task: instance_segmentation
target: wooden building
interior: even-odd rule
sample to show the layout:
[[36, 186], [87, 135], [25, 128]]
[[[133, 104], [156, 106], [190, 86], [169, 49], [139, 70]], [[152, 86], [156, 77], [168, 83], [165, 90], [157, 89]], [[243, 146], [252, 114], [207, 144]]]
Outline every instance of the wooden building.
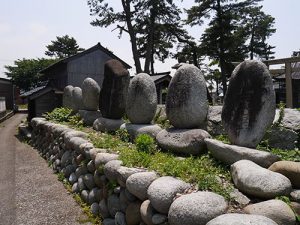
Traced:
[[0, 79], [0, 97], [4, 97], [5, 98], [6, 110], [14, 110], [14, 87], [13, 83], [9, 79], [1, 78]]
[[115, 55], [109, 50], [99, 43], [94, 46], [82, 52], [67, 58], [63, 59], [39, 72], [45, 75], [49, 80], [49, 86], [56, 88], [60, 90], [63, 90], [65, 86], [69, 85], [76, 86], [80, 87], [83, 81], [88, 77], [94, 79], [101, 87], [104, 77], [104, 65], [106, 61], [112, 59], [116, 59], [123, 63], [123, 65], [128, 69], [132, 68], [129, 65]]
[[158, 104], [165, 104], [167, 92], [168, 87], [170, 82], [172, 78], [170, 74], [170, 72], [161, 72], [163, 73], [158, 73], [152, 74], [150, 75], [154, 82], [156, 87]]
[[45, 87], [39, 87], [29, 92], [22, 94], [26, 96], [27, 96], [28, 102], [28, 118], [29, 122], [32, 118], [36, 117], [42, 117], [44, 113], [49, 112], [58, 107], [62, 106], [62, 100], [63, 92], [54, 88], [47, 86]]
[[[292, 68], [297, 71], [291, 73], [292, 94], [292, 108], [300, 108], [300, 73], [298, 70], [300, 67], [300, 62], [297, 62], [292, 65]], [[276, 95], [276, 102], [278, 105], [281, 101], [282, 102], [286, 103], [286, 76], [285, 74], [281, 74], [278, 76], [274, 76], [274, 87]]]
[[101, 88], [104, 77], [104, 65], [108, 59], [117, 59], [128, 69], [132, 68], [129, 65], [119, 58], [106, 48], [99, 43], [94, 46], [84, 51], [67, 58], [61, 60], [40, 71], [44, 76], [47, 81], [46, 85], [35, 89], [28, 93], [24, 93], [22, 96], [26, 95], [28, 99], [28, 118], [30, 121], [33, 117], [40, 116], [45, 112], [52, 111], [54, 108], [62, 106], [62, 97], [64, 86], [70, 85], [80, 87], [83, 81], [88, 77], [95, 79]]

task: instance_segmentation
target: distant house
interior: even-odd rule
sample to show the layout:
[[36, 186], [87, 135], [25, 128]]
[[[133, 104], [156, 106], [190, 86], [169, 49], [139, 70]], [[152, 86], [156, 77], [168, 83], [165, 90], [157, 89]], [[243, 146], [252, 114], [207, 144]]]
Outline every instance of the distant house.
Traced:
[[123, 63], [123, 64], [128, 70], [132, 67], [115, 55], [109, 50], [99, 43], [94, 46], [82, 52], [67, 58], [61, 60], [51, 65], [40, 72], [40, 73], [45, 75], [49, 80], [49, 86], [56, 88], [60, 90], [63, 90], [65, 86], [69, 85], [76, 86], [80, 87], [85, 78], [89, 77], [95, 80], [101, 86], [103, 81], [104, 75], [104, 65], [106, 61], [112, 59], [116, 59]]
[[1, 78], [0, 79], [0, 97], [5, 98], [5, 102], [6, 110], [13, 110], [14, 108], [14, 87], [13, 83], [9, 79]]
[[[277, 104], [281, 102], [286, 102], [286, 88], [285, 81], [286, 83], [285, 74], [280, 74], [282, 75], [276, 76], [274, 78], [274, 87], [276, 95], [276, 102]], [[294, 72], [291, 74], [292, 80], [293, 100], [293, 108], [300, 108], [300, 72]], [[298, 63], [293, 63], [292, 67], [295, 68], [300, 68], [300, 62], [296, 62]]]
[[101, 87], [104, 77], [104, 65], [107, 60], [116, 59], [120, 61], [128, 70], [132, 67], [119, 58], [106, 48], [99, 43], [94, 46], [84, 51], [70, 57], [61, 60], [40, 71], [44, 76], [48, 82], [45, 86], [39, 87], [26, 94], [28, 97], [28, 120], [36, 116], [40, 116], [44, 113], [53, 110], [54, 108], [62, 106], [62, 96], [64, 87], [69, 85], [81, 87], [82, 82], [88, 77], [93, 78]]
[[161, 72], [163, 73], [158, 73], [152, 74], [150, 75], [154, 82], [156, 87], [158, 104], [165, 104], [167, 92], [168, 87], [170, 82], [172, 78], [170, 74], [170, 72]]
[[27, 99], [28, 107], [28, 118], [29, 122], [32, 118], [36, 117], [40, 117], [46, 112], [51, 111], [57, 107], [61, 106], [62, 104], [62, 94], [63, 92], [55, 88], [53, 88], [49, 86], [48, 87], [46, 82], [44, 86], [42, 86], [38, 87], [27, 92], [22, 93], [21, 98], [25, 98]]

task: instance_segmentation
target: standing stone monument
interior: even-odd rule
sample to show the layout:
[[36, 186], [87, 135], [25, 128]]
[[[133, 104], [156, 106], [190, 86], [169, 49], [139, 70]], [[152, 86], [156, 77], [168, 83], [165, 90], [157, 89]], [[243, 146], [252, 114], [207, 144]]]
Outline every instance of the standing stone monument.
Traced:
[[140, 134], [147, 134], [154, 137], [162, 130], [158, 125], [152, 125], [151, 122], [156, 113], [157, 103], [157, 94], [155, 84], [153, 80], [148, 74], [144, 73], [140, 73], [133, 78], [130, 82], [128, 89], [126, 104], [126, 113], [131, 123], [123, 124], [120, 129], [126, 129], [130, 135], [133, 140]]
[[168, 118], [173, 126], [177, 128], [195, 128], [202, 124], [206, 119], [208, 108], [207, 96], [206, 87], [206, 83], [203, 75], [200, 69], [193, 65], [187, 64], [183, 64], [176, 72], [170, 83], [168, 90], [166, 102], [166, 113]]
[[82, 106], [78, 113], [82, 119], [84, 124], [88, 126], [91, 126], [97, 118], [101, 117], [101, 114], [99, 110], [99, 102], [100, 88], [97, 82], [91, 78], [87, 78], [83, 81], [82, 86]]
[[100, 109], [102, 114], [104, 118], [115, 119], [121, 119], [125, 112], [125, 106], [126, 96], [128, 88], [129, 82], [130, 76], [129, 78], [129, 73], [122, 63], [119, 60], [111, 59], [105, 63], [104, 70], [104, 78], [100, 95]]
[[207, 95], [205, 79], [200, 69], [193, 65], [187, 64], [182, 64], [176, 72], [169, 85], [166, 103], [166, 113], [170, 123], [175, 127], [166, 130], [162, 130], [156, 137], [158, 143], [161, 148], [183, 154], [190, 154], [197, 155], [203, 153], [206, 149], [206, 145], [204, 141], [205, 138], [210, 138], [210, 135], [205, 131], [197, 128], [201, 126], [206, 120], [208, 109]]
[[72, 100], [73, 91], [74, 87], [71, 85], [69, 85], [64, 88], [63, 99], [63, 107], [69, 108], [71, 109], [73, 108], [72, 103], [73, 105], [73, 98]]
[[129, 73], [122, 63], [120, 61], [113, 59], [106, 61], [104, 68], [104, 79], [102, 84], [102, 88], [100, 92], [99, 105], [101, 113], [103, 117], [98, 118], [94, 123], [93, 126], [95, 130], [104, 131], [114, 131], [119, 129], [124, 122], [122, 118], [125, 113], [126, 97], [130, 78]]
[[83, 81], [82, 86], [82, 95], [84, 107], [85, 110], [96, 111], [98, 110], [99, 106], [99, 100], [100, 88], [97, 82], [91, 78], [87, 78]]
[[72, 100], [73, 98], [72, 104], [72, 108], [74, 112], [79, 112], [77, 111], [83, 108], [82, 90], [80, 87], [74, 87], [72, 93]]
[[246, 147], [255, 148], [264, 136], [266, 130], [272, 123], [274, 119], [276, 106], [275, 101], [275, 93], [273, 87], [273, 83], [268, 69], [264, 63], [254, 60], [248, 60], [239, 64], [235, 69], [232, 74], [226, 95], [225, 96], [222, 112], [222, 122], [225, 130], [228, 134], [231, 143], [237, 145]]

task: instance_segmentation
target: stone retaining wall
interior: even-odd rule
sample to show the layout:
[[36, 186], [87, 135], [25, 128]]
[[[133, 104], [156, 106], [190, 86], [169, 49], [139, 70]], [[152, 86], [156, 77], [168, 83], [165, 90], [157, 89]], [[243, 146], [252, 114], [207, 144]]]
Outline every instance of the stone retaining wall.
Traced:
[[[33, 129], [32, 134], [32, 144], [39, 151], [42, 156], [50, 162], [55, 172], [62, 173], [72, 186], [72, 192], [80, 194], [83, 200], [87, 203], [91, 205], [91, 211], [96, 215], [100, 214], [104, 219], [103, 224], [138, 224], [205, 224], [210, 220], [226, 212], [227, 208], [227, 202], [222, 196], [209, 192], [197, 192], [191, 185], [173, 177], [160, 177], [155, 172], [147, 170], [143, 168], [129, 168], [122, 165], [122, 161], [118, 160], [118, 155], [114, 153], [108, 153], [106, 149], [95, 148], [87, 139], [87, 134], [82, 132], [73, 130], [63, 125], [56, 124], [49, 122], [42, 118], [33, 118], [31, 124]], [[189, 211], [194, 208], [199, 208], [198, 204], [186, 207], [179, 202], [175, 205], [177, 198], [182, 195], [185, 195], [187, 200], [190, 196], [199, 200], [202, 204], [201, 210], [207, 212], [202, 214], [194, 213], [194, 215], [188, 214], [185, 210]], [[201, 223], [194, 222], [200, 219]]]

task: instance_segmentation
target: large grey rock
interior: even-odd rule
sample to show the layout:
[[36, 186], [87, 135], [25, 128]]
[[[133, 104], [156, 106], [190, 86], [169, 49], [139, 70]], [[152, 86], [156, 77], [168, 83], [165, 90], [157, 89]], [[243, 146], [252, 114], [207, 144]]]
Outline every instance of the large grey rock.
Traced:
[[226, 212], [228, 206], [227, 203], [223, 197], [217, 194], [210, 192], [197, 192], [190, 194], [184, 195], [176, 199], [172, 204], [169, 211], [168, 216], [170, 225], [183, 225], [181, 224], [190, 225], [205, 225], [209, 221], [214, 218]]
[[293, 190], [290, 194], [291, 197], [293, 201], [295, 201], [299, 203], [300, 203], [300, 190]]
[[284, 115], [283, 119], [281, 123], [282, 126], [288, 129], [295, 131], [300, 131], [300, 111], [296, 109], [292, 109], [286, 108], [284, 111]]
[[207, 118], [207, 131], [213, 136], [222, 135], [220, 134], [225, 134], [224, 127], [223, 129], [221, 116], [222, 110], [222, 106], [209, 106]]
[[89, 143], [88, 140], [85, 139], [80, 137], [72, 137], [72, 139], [71, 137], [67, 143], [66, 141], [66, 145], [67, 147], [72, 149], [78, 152], [81, 152], [80, 148], [81, 144], [84, 144]]
[[233, 144], [246, 147], [255, 148], [263, 137], [267, 128], [272, 124], [275, 114], [276, 105], [275, 102], [275, 94], [271, 77], [268, 69], [264, 63], [254, 60], [249, 60], [241, 63], [236, 67], [232, 74], [228, 88], [224, 99], [224, 103], [222, 111], [222, 120], [224, 128], [228, 134], [229, 139]]
[[90, 190], [91, 190], [95, 187], [94, 176], [92, 174], [88, 173], [84, 175], [83, 176], [83, 180], [86, 187]]
[[148, 188], [153, 181], [158, 178], [157, 174], [153, 172], [139, 172], [141, 173], [137, 173], [130, 175], [126, 181], [126, 187], [130, 193], [131, 193], [143, 201], [147, 199], [147, 192]]
[[278, 161], [280, 162], [276, 162], [269, 167], [269, 170], [279, 173], [287, 177], [291, 182], [293, 187], [296, 188], [300, 188], [300, 162], [284, 161]]
[[268, 167], [280, 159], [279, 157], [275, 155], [268, 152], [258, 150], [234, 145], [229, 145], [217, 140], [211, 139], [205, 139], [205, 142], [209, 151], [211, 152], [212, 156], [221, 161], [225, 163], [230, 165], [240, 160], [244, 159], [252, 161], [259, 165], [263, 167]]
[[102, 84], [102, 88], [100, 94], [100, 110], [103, 116], [103, 117], [111, 119], [121, 119], [125, 112], [126, 97], [128, 89], [129, 81], [130, 80], [129, 73], [120, 61], [112, 59], [106, 62], [104, 66], [104, 79]]
[[268, 130], [264, 138], [267, 140], [268, 140], [268, 145], [273, 148], [275, 148], [291, 150], [295, 149], [298, 141], [298, 133], [290, 129], [286, 129], [285, 127], [279, 126], [274, 126], [269, 129]]
[[145, 200], [141, 205], [140, 209], [140, 213], [142, 221], [146, 224], [149, 225], [155, 225], [152, 222], [152, 218], [155, 213], [155, 211], [151, 204], [150, 200]]
[[64, 88], [63, 99], [63, 105], [64, 107], [72, 109], [73, 107], [73, 99], [72, 94], [73, 96], [73, 91], [74, 87], [71, 85], [69, 85]]
[[295, 225], [296, 221], [296, 219], [294, 213], [290, 207], [287, 204], [280, 200], [271, 200], [263, 202], [262, 202], [250, 205], [244, 208], [244, 211], [249, 214], [261, 215], [271, 219], [279, 225]]
[[125, 214], [121, 212], [117, 212], [115, 216], [115, 225], [127, 225], [126, 221]]
[[126, 129], [130, 136], [133, 141], [138, 135], [142, 134], [146, 134], [154, 138], [156, 138], [157, 135], [162, 129], [159, 125], [155, 124], [137, 124], [125, 123], [120, 126], [120, 129]]
[[118, 160], [112, 160], [105, 164], [104, 169], [104, 173], [108, 180], [109, 179], [111, 181], [116, 181], [117, 179], [118, 174], [117, 170], [121, 167], [122, 163], [122, 161]]
[[251, 200], [246, 196], [239, 191], [238, 189], [234, 188], [230, 193], [230, 197], [232, 202], [235, 203], [236, 203], [240, 206], [245, 206], [249, 204]]
[[231, 214], [227, 214], [221, 215], [210, 221], [205, 225], [279, 225], [267, 217], [266, 217], [258, 215], [254, 215], [240, 214], [233, 213]]
[[173, 177], [165, 176], [166, 177], [161, 177], [152, 182], [147, 191], [148, 197], [151, 202], [151, 204], [158, 212], [166, 214], [169, 210], [171, 203], [172, 205], [173, 199], [177, 193], [181, 193], [185, 191], [186, 189], [190, 188], [190, 185], [184, 182]]
[[100, 117], [102, 116], [100, 111], [95, 111], [83, 110], [79, 110], [78, 113], [82, 119], [84, 124], [84, 125], [88, 126], [92, 126], [95, 120]]
[[115, 194], [111, 195], [110, 195], [107, 200], [107, 207], [109, 212], [112, 217], [114, 217], [115, 216], [117, 212], [121, 210], [120, 200], [119, 197]]
[[62, 156], [60, 163], [62, 167], [66, 167], [67, 165], [71, 164], [72, 160], [72, 155], [71, 151], [66, 151]]
[[119, 155], [110, 153], [98, 153], [95, 158], [95, 165], [96, 169], [101, 165], [103, 165], [110, 161], [118, 159]]
[[231, 175], [234, 183], [237, 188], [244, 193], [260, 198], [267, 199], [273, 198], [277, 196], [285, 195], [289, 195], [292, 189], [292, 186], [290, 180], [284, 176], [278, 173], [273, 172], [258, 165], [248, 160], [241, 160], [231, 165]]
[[131, 80], [128, 88], [128, 92], [126, 104], [126, 114], [131, 123], [136, 124], [147, 124], [151, 122], [155, 114], [157, 105], [157, 96], [155, 84], [153, 80], [148, 74], [144, 73], [140, 73], [133, 78]]
[[99, 213], [99, 204], [95, 202], [91, 204], [91, 211], [93, 215], [97, 216]]
[[87, 110], [97, 111], [99, 107], [99, 102], [100, 88], [97, 82], [91, 78], [87, 78], [83, 81], [82, 86], [82, 94], [84, 109]]
[[100, 117], [94, 121], [93, 126], [93, 127], [96, 131], [107, 132], [117, 131], [121, 126], [124, 122], [123, 119], [110, 119], [102, 117]]
[[73, 111], [77, 112], [80, 108], [81, 110], [83, 106], [82, 91], [80, 87], [74, 87], [72, 93], [72, 107]]
[[141, 221], [141, 217], [140, 212], [141, 202], [137, 201], [129, 204], [126, 210], [126, 219], [127, 225], [139, 225]]
[[107, 200], [103, 199], [99, 202], [99, 212], [102, 218], [108, 218], [110, 216], [109, 211], [107, 207], [106, 201]]
[[195, 128], [202, 124], [206, 119], [208, 108], [206, 85], [204, 77], [200, 69], [192, 65], [187, 64], [182, 66], [177, 70], [170, 83], [168, 90], [166, 101], [166, 113], [168, 118], [173, 126], [179, 128]]
[[158, 144], [162, 149], [170, 151], [177, 153], [189, 155], [191, 154], [194, 155], [198, 155], [206, 151], [206, 145], [204, 141], [205, 138], [209, 138], [211, 137], [205, 130], [197, 129], [181, 129], [171, 128], [169, 129], [163, 130], [157, 134], [156, 139]]
[[135, 168], [133, 168], [122, 166], [117, 170], [118, 175], [117, 176], [117, 180], [119, 184], [123, 187], [126, 187], [126, 182], [129, 176], [134, 174], [136, 173], [145, 172], [145, 169]]
[[102, 225], [115, 225], [115, 219], [109, 218], [105, 218], [107, 219], [104, 219], [102, 223], [104, 224]]

